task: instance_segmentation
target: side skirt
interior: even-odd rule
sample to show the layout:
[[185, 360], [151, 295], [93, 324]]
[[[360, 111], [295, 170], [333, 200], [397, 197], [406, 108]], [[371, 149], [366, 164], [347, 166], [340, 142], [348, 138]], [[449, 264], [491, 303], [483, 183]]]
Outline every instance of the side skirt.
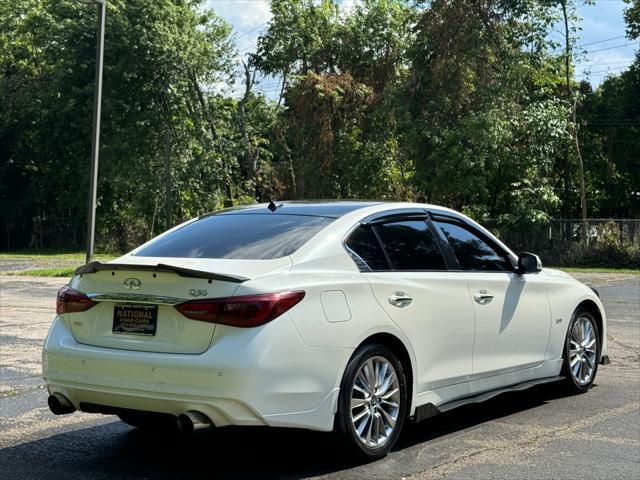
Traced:
[[418, 406], [415, 411], [414, 420], [418, 422], [464, 405], [480, 403], [484, 402], [499, 395], [504, 393], [525, 390], [538, 385], [556, 382], [565, 378], [562, 376], [557, 376], [532, 380], [507, 387], [487, 392], [477, 395], [460, 399], [437, 406], [431, 403]]

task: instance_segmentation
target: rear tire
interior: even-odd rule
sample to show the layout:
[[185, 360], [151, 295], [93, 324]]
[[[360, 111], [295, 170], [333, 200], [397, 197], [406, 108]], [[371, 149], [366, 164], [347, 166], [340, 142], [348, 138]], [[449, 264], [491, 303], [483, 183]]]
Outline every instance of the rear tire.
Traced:
[[402, 429], [406, 414], [408, 401], [405, 375], [402, 365], [393, 352], [383, 345], [372, 344], [363, 346], [353, 356], [349, 362], [342, 379], [335, 423], [335, 430], [351, 450], [359, 457], [366, 460], [374, 460], [385, 456], [395, 444]]
[[574, 313], [571, 319], [567, 333], [564, 350], [564, 360], [561, 374], [565, 376], [564, 387], [571, 393], [578, 394], [586, 392], [592, 385], [595, 379], [601, 355], [601, 346], [600, 333], [594, 317], [589, 311], [583, 308], [578, 308]]

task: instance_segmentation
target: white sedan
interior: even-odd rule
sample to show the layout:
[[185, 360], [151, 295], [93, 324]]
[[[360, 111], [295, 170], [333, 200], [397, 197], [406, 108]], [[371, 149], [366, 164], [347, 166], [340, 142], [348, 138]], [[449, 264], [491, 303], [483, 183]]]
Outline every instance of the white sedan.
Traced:
[[607, 363], [605, 312], [596, 291], [560, 271], [543, 268], [537, 256], [525, 252], [517, 256], [487, 230], [456, 211], [427, 204], [335, 201], [270, 203], [224, 210], [185, 222], [112, 262], [85, 264], [58, 294], [56, 316], [43, 348], [43, 374], [50, 394], [49, 405], [53, 413], [88, 412], [114, 414], [137, 428], [156, 428], [169, 422], [188, 433], [198, 429], [236, 425], [291, 427], [337, 432], [355, 453], [370, 459], [385, 455], [395, 443], [406, 419], [420, 420], [463, 404], [479, 402], [504, 391], [519, 390], [541, 383], [560, 381], [575, 394], [586, 391], [594, 381], [599, 363]]

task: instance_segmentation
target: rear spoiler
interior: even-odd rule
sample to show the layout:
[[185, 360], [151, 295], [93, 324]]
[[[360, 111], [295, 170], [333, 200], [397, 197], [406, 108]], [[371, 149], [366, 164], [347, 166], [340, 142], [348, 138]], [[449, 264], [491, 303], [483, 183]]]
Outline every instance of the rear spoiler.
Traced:
[[165, 272], [172, 272], [184, 277], [199, 278], [224, 281], [235, 283], [242, 283], [250, 279], [239, 276], [214, 273], [200, 270], [196, 270], [180, 267], [165, 264], [149, 265], [130, 264], [108, 263], [102, 263], [98, 261], [94, 261], [82, 266], [75, 270], [74, 275], [90, 274], [100, 271], [109, 270], [113, 271], [118, 270], [131, 270], [142, 271]]

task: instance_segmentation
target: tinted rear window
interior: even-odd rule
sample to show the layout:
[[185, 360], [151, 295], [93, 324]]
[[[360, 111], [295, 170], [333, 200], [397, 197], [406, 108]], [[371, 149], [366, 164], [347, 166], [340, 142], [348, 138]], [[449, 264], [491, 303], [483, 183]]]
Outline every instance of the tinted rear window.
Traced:
[[375, 234], [370, 226], [361, 226], [353, 232], [346, 243], [350, 254], [360, 269], [365, 271], [369, 270], [373, 271], [390, 270], [387, 260], [380, 244]]
[[213, 215], [199, 219], [161, 238], [155, 240], [137, 252], [135, 256], [154, 257], [202, 258], [255, 259], [271, 259], [283, 257], [292, 254], [334, 219], [323, 217], [277, 214], [252, 214], [232, 215]]
[[376, 227], [377, 231], [395, 270], [446, 270], [444, 259], [434, 237], [424, 220], [408, 220], [388, 223]]

